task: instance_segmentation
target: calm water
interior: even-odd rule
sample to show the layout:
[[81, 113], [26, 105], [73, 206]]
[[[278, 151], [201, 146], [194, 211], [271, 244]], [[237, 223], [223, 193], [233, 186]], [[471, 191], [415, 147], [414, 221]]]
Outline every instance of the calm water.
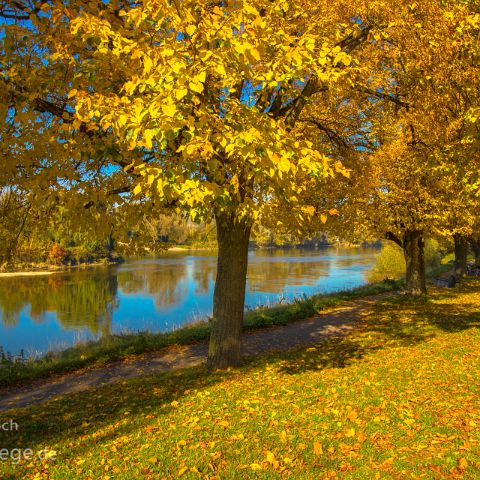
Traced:
[[[94, 338], [111, 333], [148, 330], [154, 332], [173, 330], [187, 323], [204, 318], [211, 314], [216, 265], [215, 252], [187, 253], [175, 252], [153, 259], [132, 260], [115, 267], [102, 267], [43, 276], [0, 278], [0, 344], [8, 352], [18, 354], [22, 348], [27, 353], [39, 354], [48, 350], [67, 347], [79, 340]], [[309, 295], [320, 292], [329, 292], [355, 287], [365, 283], [365, 273], [374, 263], [375, 250], [359, 249], [345, 250], [329, 248], [315, 251], [294, 250], [250, 251], [246, 299], [247, 307], [277, 303], [283, 298], [292, 299], [303, 294]]]

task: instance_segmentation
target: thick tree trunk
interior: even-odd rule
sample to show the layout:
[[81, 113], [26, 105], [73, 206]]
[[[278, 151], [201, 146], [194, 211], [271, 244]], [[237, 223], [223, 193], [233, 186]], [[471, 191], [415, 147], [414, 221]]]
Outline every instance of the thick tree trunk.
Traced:
[[217, 239], [218, 245], [217, 274], [214, 292], [212, 329], [210, 338], [207, 365], [209, 369], [225, 368], [239, 365], [240, 357], [241, 338], [243, 323], [246, 280], [248, 257], [248, 249], [251, 227], [244, 222], [236, 219], [234, 215], [221, 214], [216, 216]]
[[470, 239], [470, 243], [475, 259], [475, 264], [476, 266], [480, 266], [480, 239], [472, 238]]
[[458, 234], [454, 234], [454, 247], [455, 255], [454, 266], [456, 274], [460, 276], [465, 276], [467, 273], [467, 264], [468, 242], [465, 236]]
[[406, 231], [404, 235], [403, 248], [406, 265], [406, 290], [409, 294], [416, 295], [422, 295], [427, 293], [426, 285], [425, 272], [424, 243], [423, 235], [421, 231], [414, 230], [412, 231]]

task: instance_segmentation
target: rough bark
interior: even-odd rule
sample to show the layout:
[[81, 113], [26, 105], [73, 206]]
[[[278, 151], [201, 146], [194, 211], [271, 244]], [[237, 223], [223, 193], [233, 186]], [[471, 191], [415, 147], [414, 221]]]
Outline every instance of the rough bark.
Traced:
[[218, 250], [216, 283], [214, 291], [212, 329], [210, 338], [207, 365], [208, 369], [217, 369], [238, 366], [241, 358], [240, 351], [244, 312], [245, 291], [248, 257], [248, 247], [251, 227], [244, 222], [236, 219], [234, 215], [221, 214], [216, 216]]
[[424, 243], [423, 232], [416, 230], [406, 231], [404, 235], [403, 248], [406, 265], [406, 292], [412, 295], [422, 295], [427, 293], [426, 285], [425, 272]]
[[454, 234], [454, 250], [455, 254], [454, 267], [456, 274], [460, 276], [465, 276], [467, 273], [467, 263], [468, 245], [468, 241], [466, 237], [459, 234]]

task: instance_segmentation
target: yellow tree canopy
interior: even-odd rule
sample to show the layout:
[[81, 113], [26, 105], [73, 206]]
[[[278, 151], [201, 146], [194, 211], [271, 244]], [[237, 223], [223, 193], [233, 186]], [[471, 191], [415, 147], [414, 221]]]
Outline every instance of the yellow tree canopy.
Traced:
[[[360, 68], [353, 56], [355, 49], [367, 39], [372, 27], [356, 18], [348, 8], [304, 1], [290, 2], [248, 1], [217, 4], [208, 2], [151, 0], [132, 6], [115, 2], [96, 4], [51, 5], [37, 22], [45, 31], [50, 51], [49, 62], [62, 64], [71, 74], [68, 84], [68, 102], [74, 109], [62, 112], [70, 129], [82, 135], [103, 139], [113, 150], [107, 160], [123, 169], [117, 176], [123, 181], [127, 172], [133, 180], [127, 185], [140, 203], [147, 198], [155, 202], [173, 205], [188, 212], [194, 218], [207, 219], [217, 212], [232, 211], [250, 221], [260, 218], [280, 204], [307, 220], [320, 212], [304, 201], [305, 193], [314, 186], [318, 178], [346, 172], [340, 163], [331, 162], [295, 125], [309, 99]], [[81, 141], [74, 137], [69, 147], [82, 149]], [[121, 187], [119, 180], [111, 189]]]
[[371, 11], [375, 22], [385, 25], [363, 53], [368, 60], [368, 70], [360, 71], [355, 79], [355, 93], [350, 97], [351, 109], [358, 114], [352, 118], [364, 124], [355, 131], [363, 144], [345, 165], [352, 168], [352, 179], [341, 185], [333, 185], [332, 194], [342, 208], [340, 219], [349, 221], [344, 227], [378, 236], [389, 232], [400, 238], [407, 229], [447, 235], [458, 231], [467, 232], [479, 211], [471, 192], [478, 172], [478, 143], [467, 120], [473, 108], [478, 102], [480, 66], [478, 59], [479, 14], [475, 13], [473, 2], [456, 2], [429, 0], [424, 2], [392, 2], [377, 16]]

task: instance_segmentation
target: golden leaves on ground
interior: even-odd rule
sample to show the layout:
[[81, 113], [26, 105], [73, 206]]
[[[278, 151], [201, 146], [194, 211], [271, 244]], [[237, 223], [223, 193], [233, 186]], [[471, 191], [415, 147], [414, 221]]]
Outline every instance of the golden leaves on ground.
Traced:
[[[387, 300], [371, 310], [362, 326], [347, 337], [333, 339], [306, 350], [259, 359], [238, 371], [207, 376], [199, 369], [139, 379], [77, 396], [75, 404], [66, 399], [19, 414], [18, 421], [27, 426], [33, 421], [42, 431], [29, 437], [30, 442], [43, 442], [52, 437], [51, 448], [58, 452], [57, 459], [47, 462], [49, 474], [67, 478], [95, 477], [130, 478], [133, 474], [138, 478], [251, 478], [255, 475], [315, 478], [426, 478], [439, 477], [452, 479], [473, 478], [480, 470], [479, 385], [475, 375], [479, 365], [478, 281], [472, 281], [457, 291], [434, 291], [430, 302], [401, 298]], [[16, 466], [24, 478], [48, 478], [44, 465], [35, 462]], [[64, 431], [57, 432], [51, 423], [52, 417], [64, 419]]]

